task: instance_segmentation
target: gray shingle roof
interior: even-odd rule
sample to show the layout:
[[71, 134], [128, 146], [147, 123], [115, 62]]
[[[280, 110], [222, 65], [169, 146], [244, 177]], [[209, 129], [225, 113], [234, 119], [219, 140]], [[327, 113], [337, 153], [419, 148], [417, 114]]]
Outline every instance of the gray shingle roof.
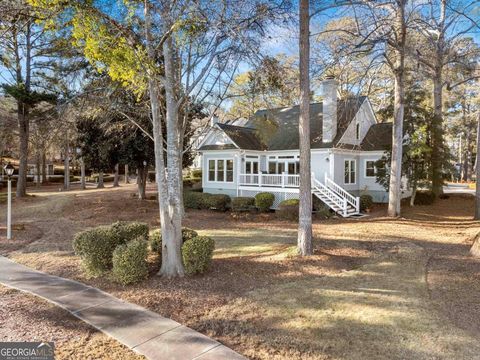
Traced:
[[360, 146], [361, 150], [370, 151], [383, 150], [387, 150], [391, 149], [392, 139], [392, 123], [377, 123], [379, 124], [372, 125], [363, 140]]
[[[237, 126], [218, 123], [219, 128], [241, 149], [248, 150], [299, 150], [299, 135], [298, 131], [299, 117], [299, 105], [291, 107], [260, 110], [243, 126]], [[367, 98], [361, 96], [338, 100], [337, 107], [337, 124], [338, 128], [336, 136], [333, 142], [327, 143], [322, 142], [323, 106], [322, 102], [310, 104], [311, 149], [339, 147], [346, 148], [360, 148], [366, 150], [386, 150], [391, 142], [391, 125], [389, 130], [387, 125], [381, 124], [374, 125], [368, 132], [360, 147], [346, 144], [338, 144], [348, 126], [354, 118], [361, 106]], [[233, 148], [233, 145], [206, 145], [198, 150], [212, 150]]]
[[[264, 150], [294, 150], [299, 148], [299, 136], [298, 132], [299, 114], [299, 105], [293, 107], [261, 110], [257, 111], [253, 117], [247, 122], [246, 126], [255, 130], [255, 134], [261, 143], [265, 145]], [[322, 102], [310, 104], [310, 121], [311, 143], [311, 148], [330, 148], [337, 144], [348, 126], [367, 97], [356, 97], [339, 100], [337, 104], [337, 121], [338, 129], [337, 134], [333, 142], [329, 143], [322, 142], [323, 106]]]

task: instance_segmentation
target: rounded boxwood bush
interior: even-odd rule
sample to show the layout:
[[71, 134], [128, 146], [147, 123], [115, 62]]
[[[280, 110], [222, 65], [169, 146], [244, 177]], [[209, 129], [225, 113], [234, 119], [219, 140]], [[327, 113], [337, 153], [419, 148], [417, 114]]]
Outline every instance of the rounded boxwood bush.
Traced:
[[270, 209], [273, 205], [275, 198], [274, 194], [266, 192], [262, 192], [255, 195], [255, 205], [260, 211], [265, 212], [269, 211]]
[[289, 199], [281, 202], [276, 212], [279, 218], [289, 220], [298, 220], [299, 214], [299, 199]]
[[[157, 229], [153, 231], [152, 231], [150, 235], [150, 249], [154, 252], [161, 254], [162, 250], [162, 240], [161, 229]], [[198, 234], [195, 230], [188, 228], [184, 227], [183, 229], [182, 227], [182, 237], [183, 243], [193, 238], [198, 236]]]
[[203, 197], [204, 194], [200, 192], [186, 191], [188, 192], [185, 192], [183, 197], [184, 203], [185, 208], [192, 209], [202, 209]]
[[133, 240], [126, 244], [118, 246], [114, 251], [112, 261], [113, 265], [112, 272], [113, 279], [117, 282], [123, 285], [131, 284], [142, 280], [146, 278], [148, 274], [148, 265], [146, 260], [147, 254], [147, 243], [144, 238], [140, 237], [140, 238]]
[[371, 209], [373, 205], [373, 198], [371, 195], [365, 194], [360, 196], [360, 211], [364, 211], [367, 209]]
[[232, 204], [231, 202], [232, 211], [238, 212], [245, 211], [249, 211], [254, 207], [255, 203], [255, 198], [253, 197], [236, 197], [232, 198]]
[[185, 242], [182, 247], [182, 254], [183, 262], [186, 274], [193, 275], [191, 274], [201, 273], [205, 272], [209, 267], [212, 259], [215, 246], [214, 240], [212, 238], [204, 236], [197, 236]]
[[119, 237], [115, 236], [110, 226], [101, 226], [93, 229], [81, 232], [75, 235], [73, 243], [73, 247], [76, 255], [80, 256], [82, 260], [83, 266], [87, 274], [92, 277], [96, 277], [111, 269], [112, 263], [112, 256], [113, 252], [117, 246], [122, 244]]
[[140, 222], [135, 222], [119, 221], [112, 224], [111, 227], [112, 231], [118, 238], [119, 243], [125, 243], [129, 241], [140, 237], [144, 239], [144, 240], [148, 240], [149, 230], [148, 224]]
[[207, 202], [206, 203], [206, 207], [209, 209], [214, 209], [220, 211], [226, 211], [231, 201], [231, 200], [230, 196], [223, 194], [208, 194], [208, 196], [204, 197], [203, 201]]
[[109, 226], [101, 226], [81, 232], [75, 235], [73, 243], [73, 247], [76, 254], [81, 257], [84, 268], [88, 276], [95, 277], [99, 276], [112, 268], [112, 258], [115, 248], [137, 238], [141, 238], [147, 241], [149, 229], [147, 224], [138, 222], [117, 222]]
[[416, 194], [414, 202], [415, 205], [429, 205], [433, 204], [436, 198], [436, 194], [429, 190], [423, 190], [421, 191], [417, 191]]

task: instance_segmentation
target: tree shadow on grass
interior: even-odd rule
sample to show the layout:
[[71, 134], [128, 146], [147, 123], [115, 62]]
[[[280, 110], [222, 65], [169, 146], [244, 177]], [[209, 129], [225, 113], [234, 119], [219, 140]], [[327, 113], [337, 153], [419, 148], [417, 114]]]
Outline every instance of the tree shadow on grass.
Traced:
[[423, 266], [427, 259], [426, 254], [417, 247], [409, 245], [379, 262], [348, 273], [327, 275], [321, 278], [298, 280], [250, 293], [244, 298], [214, 310], [197, 322], [194, 327], [207, 331], [232, 344], [254, 358], [270, 359], [277, 355], [282, 358], [303, 359], [337, 358], [342, 359], [396, 359], [469, 358], [480, 349], [474, 337], [470, 337], [444, 321], [431, 308], [423, 277]]

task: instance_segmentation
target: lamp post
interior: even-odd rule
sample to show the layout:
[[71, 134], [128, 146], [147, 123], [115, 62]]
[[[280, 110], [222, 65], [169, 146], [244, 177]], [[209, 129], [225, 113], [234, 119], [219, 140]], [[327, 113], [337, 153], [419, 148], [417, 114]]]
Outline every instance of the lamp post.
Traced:
[[11, 210], [12, 197], [11, 178], [12, 174], [13, 176], [14, 168], [9, 161], [9, 163], [4, 167], [4, 169], [8, 178], [8, 190], [7, 211], [7, 240], [9, 240], [12, 238], [11, 219]]

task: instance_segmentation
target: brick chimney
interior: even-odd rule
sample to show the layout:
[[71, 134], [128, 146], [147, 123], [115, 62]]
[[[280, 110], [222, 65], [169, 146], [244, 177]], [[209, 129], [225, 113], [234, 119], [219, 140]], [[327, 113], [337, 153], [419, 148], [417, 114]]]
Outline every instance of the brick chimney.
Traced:
[[323, 125], [322, 129], [323, 133], [323, 142], [328, 143], [333, 141], [337, 133], [337, 89], [338, 83], [333, 76], [328, 76], [322, 81], [321, 86], [323, 98]]

